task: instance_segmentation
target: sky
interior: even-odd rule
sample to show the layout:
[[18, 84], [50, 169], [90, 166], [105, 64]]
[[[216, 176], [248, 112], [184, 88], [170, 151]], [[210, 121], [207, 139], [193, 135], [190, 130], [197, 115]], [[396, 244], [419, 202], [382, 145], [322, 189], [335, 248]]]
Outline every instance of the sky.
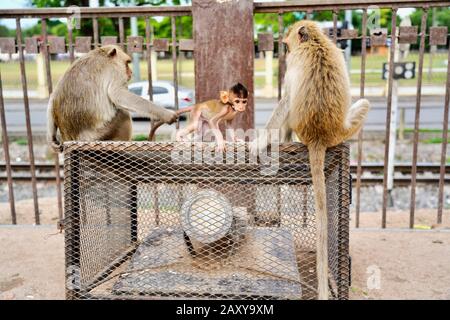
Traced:
[[[2, 0], [0, 3], [0, 9], [5, 9], [24, 8], [28, 6], [29, 0], [5, 0], [7, 1]], [[37, 19], [21, 19], [22, 27], [26, 28], [37, 23]], [[0, 24], [5, 25], [13, 30], [15, 27], [15, 20], [11, 19], [4, 19], [2, 22], [0, 19]], [[398, 14], [402, 17], [410, 14], [414, 9], [407, 8], [399, 9]], [[275, 1], [280, 1], [278, 0], [256, 0], [260, 2]]]

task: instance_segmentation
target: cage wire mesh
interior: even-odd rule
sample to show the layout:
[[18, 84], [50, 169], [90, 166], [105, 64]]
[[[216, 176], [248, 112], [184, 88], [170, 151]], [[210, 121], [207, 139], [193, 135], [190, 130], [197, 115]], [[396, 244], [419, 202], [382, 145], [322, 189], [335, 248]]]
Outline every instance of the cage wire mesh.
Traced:
[[[66, 294], [69, 299], [221, 298], [230, 299], [316, 299], [317, 285], [315, 266], [316, 230], [313, 193], [306, 146], [296, 143], [280, 145], [274, 163], [268, 164], [252, 158], [246, 145], [228, 145], [225, 158], [215, 158], [215, 164], [206, 155], [212, 154], [205, 143], [190, 143], [182, 145], [171, 143], [102, 142], [98, 143], [69, 142], [65, 144], [65, 212]], [[349, 236], [350, 177], [347, 145], [343, 144], [327, 150], [325, 169], [329, 223], [329, 280], [330, 298], [347, 299], [350, 275], [348, 254]]]

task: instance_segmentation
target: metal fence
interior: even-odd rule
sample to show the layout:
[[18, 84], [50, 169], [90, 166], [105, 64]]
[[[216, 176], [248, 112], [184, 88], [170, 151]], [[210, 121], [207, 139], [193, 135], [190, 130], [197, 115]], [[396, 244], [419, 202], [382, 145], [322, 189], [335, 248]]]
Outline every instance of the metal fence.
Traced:
[[[39, 225], [38, 181], [37, 168], [43, 164], [36, 164], [33, 145], [33, 134], [31, 125], [28, 83], [24, 51], [28, 53], [41, 51], [45, 57], [45, 65], [48, 94], [53, 90], [50, 53], [69, 52], [70, 61], [74, 61], [76, 52], [83, 53], [104, 43], [116, 42], [131, 52], [147, 52], [147, 60], [148, 82], [152, 82], [151, 73], [153, 66], [150, 57], [150, 51], [171, 51], [173, 64], [173, 78], [175, 85], [175, 104], [178, 108], [178, 81], [177, 62], [179, 50], [195, 51], [192, 41], [177, 39], [177, 18], [181, 16], [190, 16], [193, 10], [190, 6], [172, 7], [80, 8], [80, 18], [92, 21], [93, 37], [74, 37], [69, 27], [66, 44], [63, 38], [51, 37], [47, 34], [48, 20], [52, 18], [64, 18], [71, 22], [72, 12], [66, 8], [5, 10], [0, 10], [0, 19], [16, 19], [16, 38], [1, 39], [0, 44], [2, 52], [19, 53], [21, 81], [25, 111], [29, 159], [25, 168], [29, 168], [33, 194], [35, 222]], [[423, 169], [418, 163], [419, 124], [421, 115], [421, 100], [426, 42], [446, 49], [448, 34], [446, 28], [434, 27], [427, 29], [426, 22], [428, 12], [434, 7], [450, 7], [450, 1], [386, 0], [361, 1], [343, 0], [327, 2], [313, 0], [265, 3], [254, 2], [254, 13], [272, 13], [278, 15], [278, 30], [285, 30], [283, 16], [290, 12], [303, 12], [307, 15], [313, 12], [332, 12], [333, 27], [329, 34], [335, 42], [347, 39], [354, 41], [361, 41], [361, 56], [360, 97], [365, 97], [367, 44], [369, 38], [371, 44], [384, 43], [390, 39], [390, 55], [394, 57], [396, 46], [405, 43], [416, 43], [419, 39], [419, 51], [414, 122], [412, 163], [409, 167], [411, 191], [409, 228], [414, 226], [415, 212], [416, 185], [419, 180], [416, 174]], [[441, 223], [444, 207], [444, 185], [448, 182], [446, 161], [448, 134], [448, 123], [450, 92], [449, 70], [447, 68], [442, 131], [441, 156], [440, 162], [433, 167], [434, 172], [439, 172], [438, 206], [436, 221]], [[381, 227], [385, 228], [388, 205], [388, 168], [392, 161], [389, 152], [389, 143], [391, 139], [391, 125], [394, 74], [390, 72], [387, 81], [387, 107], [385, 127], [385, 146], [383, 170], [383, 198]], [[11, 160], [9, 154], [9, 142], [2, 89], [0, 79], [0, 110], [4, 156], [4, 164], [9, 190], [9, 199], [12, 223], [17, 223], [13, 185], [15, 164]], [[391, 13], [390, 32], [384, 30], [368, 30], [368, 10], [374, 6], [389, 9]], [[355, 204], [356, 214], [356, 227], [358, 227], [361, 208], [361, 190], [363, 168], [363, 131], [358, 135], [358, 151], [355, 182], [356, 192]], [[338, 31], [338, 15], [341, 10], [362, 10], [362, 32], [355, 30]], [[398, 27], [396, 11], [404, 7], [422, 8], [422, 16], [420, 25], [413, 28]], [[150, 18], [156, 16], [170, 16], [172, 39], [152, 39]], [[131, 17], [138, 17], [145, 20], [146, 26], [145, 36], [125, 37], [124, 20]], [[23, 38], [21, 22], [29, 18], [37, 18], [41, 20], [42, 31], [39, 38]], [[118, 19], [118, 37], [103, 37], [99, 33], [99, 20], [103, 17]], [[55, 178], [57, 183], [59, 218], [63, 217], [63, 209], [59, 158], [55, 157]], [[285, 64], [284, 50], [279, 50], [278, 95], [280, 97]], [[394, 67], [394, 60], [390, 59], [388, 67], [391, 71]], [[282, 37], [277, 37], [278, 48], [282, 48]], [[149, 95], [152, 96], [152, 86], [149, 84]], [[196, 92], [203, 89], [196, 87]]]

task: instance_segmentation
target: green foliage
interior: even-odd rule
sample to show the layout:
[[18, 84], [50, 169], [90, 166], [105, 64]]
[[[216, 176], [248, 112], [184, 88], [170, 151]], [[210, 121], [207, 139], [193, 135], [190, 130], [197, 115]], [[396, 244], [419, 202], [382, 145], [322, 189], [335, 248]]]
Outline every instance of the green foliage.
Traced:
[[[437, 14], [435, 18], [438, 26], [447, 26], [450, 30], [450, 9], [448, 8], [435, 8], [434, 10], [429, 10], [427, 17], [427, 26], [428, 28], [432, 26], [432, 23], [433, 11]], [[422, 11], [421, 9], [416, 9], [411, 15], [411, 19], [412, 25], [415, 25], [420, 27], [421, 23]]]
[[132, 140], [135, 141], [146, 141], [148, 140], [148, 136], [143, 134], [137, 134], [139, 135], [135, 135]]
[[0, 37], [10, 37], [14, 36], [14, 32], [6, 27], [7, 26], [0, 25]]
[[436, 137], [428, 139], [422, 141], [423, 143], [428, 144], [442, 144], [443, 139], [440, 137]]
[[18, 139], [14, 141], [17, 145], [24, 146], [28, 145], [28, 140], [25, 138], [18, 138]]

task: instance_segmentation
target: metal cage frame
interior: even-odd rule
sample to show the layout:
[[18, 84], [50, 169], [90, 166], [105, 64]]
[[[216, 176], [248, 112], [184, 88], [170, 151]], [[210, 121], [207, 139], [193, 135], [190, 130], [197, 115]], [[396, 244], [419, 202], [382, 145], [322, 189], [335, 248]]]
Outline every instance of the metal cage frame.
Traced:
[[[231, 162], [220, 164], [212, 164], [194, 160], [195, 152], [184, 158], [193, 162], [174, 164], [172, 156], [177, 149], [177, 143], [131, 142], [69, 142], [64, 144], [65, 234], [66, 277], [66, 295], [68, 299], [131, 299], [186, 298], [303, 299], [315, 299], [315, 253], [307, 260], [302, 260], [297, 253], [298, 246], [309, 246], [309, 255], [315, 248], [315, 231], [314, 206], [307, 147], [299, 143], [282, 144], [278, 146], [278, 166], [272, 174], [262, 173], [265, 166], [260, 160], [252, 163], [247, 144], [227, 144], [227, 154], [232, 156]], [[173, 200], [173, 194], [158, 192], [158, 183], [168, 187], [173, 184], [181, 195], [188, 184], [218, 190], [225, 193], [233, 205], [238, 204], [245, 207], [254, 218], [252, 225], [271, 230], [289, 230], [295, 243], [296, 265], [304, 282], [300, 284], [302, 295], [252, 294], [241, 287], [237, 289], [220, 288], [217, 292], [185, 291], [172, 292], [159, 288], [157, 283], [150, 283], [152, 293], [139, 287], [137, 292], [117, 294], [108, 289], [97, 289], [109, 282], [117, 284], [116, 280], [130, 274], [134, 270], [113, 274], [134, 258], [146, 241], [147, 233], [164, 224], [163, 216], [156, 217], [144, 235], [140, 229], [142, 198], [151, 195], [151, 201]], [[327, 203], [329, 215], [329, 241], [330, 297], [337, 299], [348, 299], [350, 279], [349, 240], [349, 208], [351, 200], [351, 179], [349, 167], [349, 148], [346, 143], [327, 149], [325, 171], [327, 182]], [[261, 205], [272, 208], [276, 214], [276, 219], [255, 218], [260, 214], [257, 207]], [[183, 149], [205, 151], [211, 144], [189, 142]], [[258, 190], [262, 189], [267, 185], [270, 191], [258, 198]], [[180, 223], [167, 219], [171, 227]], [[138, 278], [135, 283], [139, 286], [142, 278]], [[310, 226], [306, 224], [305, 219], [310, 219]], [[175, 248], [162, 248], [169, 251]], [[263, 248], [267, 244], [260, 242]], [[160, 210], [158, 203], [155, 210]]]

